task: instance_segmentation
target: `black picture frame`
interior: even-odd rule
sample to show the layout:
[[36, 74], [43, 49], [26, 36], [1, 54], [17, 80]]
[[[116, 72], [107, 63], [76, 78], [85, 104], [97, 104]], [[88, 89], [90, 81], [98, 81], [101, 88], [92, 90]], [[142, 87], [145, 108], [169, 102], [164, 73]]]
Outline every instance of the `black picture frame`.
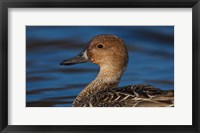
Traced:
[[[2, 133], [19, 133], [24, 132], [28, 133], [35, 132], [50, 132], [54, 133], [65, 132], [100, 132], [124, 132], [147, 133], [155, 133], [159, 132], [170, 133], [196, 133], [200, 132], [200, 117], [199, 113], [200, 109], [200, 98], [197, 96], [200, 96], [199, 85], [198, 81], [199, 79], [199, 55], [200, 49], [199, 45], [200, 31], [200, 25], [199, 27], [200, 19], [200, 4], [199, 0], [98, 0], [94, 1], [90, 0], [0, 0], [0, 52], [1, 56], [0, 57], [0, 86], [0, 129]], [[192, 8], [192, 34], [193, 32], [192, 43], [193, 56], [192, 59], [193, 62], [192, 67], [192, 82], [193, 88], [192, 95], [192, 121], [193, 121], [191, 126], [177, 125], [169, 126], [171, 125], [161, 126], [154, 125], [144, 126], [108, 126], [104, 125], [88, 126], [90, 125], [79, 126], [75, 125], [71, 126], [36, 126], [38, 125], [30, 126], [26, 126], [20, 125], [16, 126], [12, 125], [8, 125], [8, 79], [9, 81], [8, 72], [8, 8], [40, 8], [58, 7], [73, 8], [77, 7], [85, 8], [83, 7], [94, 8], [102, 8], [100, 7], [109, 8], [116, 8], [114, 7], [123, 8], [144, 8], [148, 7], [155, 8]]]

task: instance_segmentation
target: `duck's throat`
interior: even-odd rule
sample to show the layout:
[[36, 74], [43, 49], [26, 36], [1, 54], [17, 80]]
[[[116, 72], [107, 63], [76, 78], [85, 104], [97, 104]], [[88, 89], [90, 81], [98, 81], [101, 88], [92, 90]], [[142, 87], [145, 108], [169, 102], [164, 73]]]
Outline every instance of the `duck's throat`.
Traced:
[[73, 106], [84, 106], [85, 102], [86, 104], [88, 100], [93, 96], [99, 92], [102, 91], [116, 87], [117, 87], [118, 84], [121, 77], [123, 73], [123, 71], [115, 71], [115, 72], [111, 70], [112, 71], [104, 71], [101, 69], [98, 75], [94, 81], [93, 81], [81, 91], [82, 92], [78, 95], [73, 103]]

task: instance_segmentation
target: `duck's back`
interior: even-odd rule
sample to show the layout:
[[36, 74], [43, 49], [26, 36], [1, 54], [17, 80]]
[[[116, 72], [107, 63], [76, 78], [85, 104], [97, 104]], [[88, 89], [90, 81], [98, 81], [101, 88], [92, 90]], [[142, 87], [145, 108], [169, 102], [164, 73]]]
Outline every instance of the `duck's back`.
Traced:
[[174, 105], [174, 92], [173, 90], [165, 91], [155, 88], [149, 85], [129, 85], [129, 86], [114, 88], [109, 89], [102, 91], [99, 92], [93, 95], [82, 104], [82, 106], [97, 107], [173, 107]]

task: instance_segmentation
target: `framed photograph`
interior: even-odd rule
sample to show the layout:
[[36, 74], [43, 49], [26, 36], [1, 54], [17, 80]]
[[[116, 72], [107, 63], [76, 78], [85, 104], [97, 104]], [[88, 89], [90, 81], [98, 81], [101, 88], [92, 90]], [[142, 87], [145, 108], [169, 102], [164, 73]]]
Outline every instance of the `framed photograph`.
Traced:
[[199, 65], [199, 24], [200, 4], [198, 0], [162, 0], [158, 1], [154, 0], [146, 0], [142, 1], [136, 0], [111, 0], [105, 1], [99, 0], [95, 1], [79, 0], [72, 1], [68, 0], [10, 0], [6, 1], [0, 1], [1, 39], [0, 43], [1, 55], [1, 79], [0, 126], [1, 132], [55, 132], [136, 132], [140, 133], [159, 132], [174, 133], [178, 132], [187, 133], [199, 133], [199, 86], [198, 81]]

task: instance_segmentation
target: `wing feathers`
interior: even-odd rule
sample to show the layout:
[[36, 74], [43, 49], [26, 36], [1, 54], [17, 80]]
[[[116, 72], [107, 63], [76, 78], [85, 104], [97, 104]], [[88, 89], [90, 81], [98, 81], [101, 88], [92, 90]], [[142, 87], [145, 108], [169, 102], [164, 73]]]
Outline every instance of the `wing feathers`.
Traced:
[[93, 95], [86, 104], [88, 104], [85, 106], [102, 107], [170, 107], [174, 106], [174, 92], [173, 90], [167, 91], [163, 91], [159, 89], [153, 87], [149, 85], [132, 85], [124, 87], [110, 89], [102, 92], [98, 92], [98, 93]]

